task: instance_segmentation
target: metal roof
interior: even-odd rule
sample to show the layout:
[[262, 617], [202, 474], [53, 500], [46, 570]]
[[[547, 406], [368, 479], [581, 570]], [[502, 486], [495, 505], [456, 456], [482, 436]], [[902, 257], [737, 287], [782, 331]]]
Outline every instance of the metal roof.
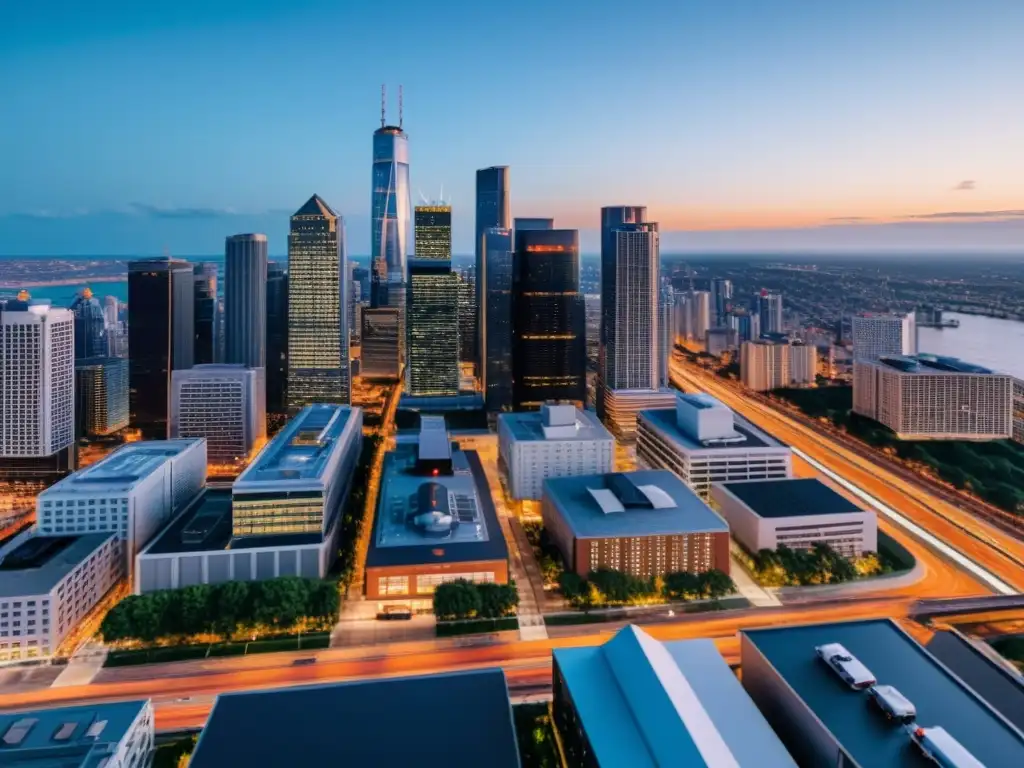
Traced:
[[508, 428], [516, 441], [575, 440], [601, 440], [614, 441], [612, 436], [593, 412], [576, 409], [576, 419], [571, 428], [559, 429], [552, 434], [552, 430], [545, 431], [544, 417], [540, 411], [532, 412], [503, 413], [498, 416], [499, 422]]
[[94, 464], [67, 476], [40, 494], [39, 499], [44, 501], [53, 498], [82, 491], [94, 491], [127, 492], [167, 462], [174, 459], [205, 439], [203, 438], [179, 438], [167, 440], [151, 440], [128, 443]]
[[[644, 410], [638, 413], [638, 419], [643, 421], [650, 427], [661, 434], [668, 440], [688, 451], [704, 451], [726, 449], [740, 450], [764, 448], [785, 448], [783, 444], [752, 425], [737, 414], [733, 414], [733, 428], [743, 440], [702, 443], [679, 427], [676, 407]], [[711, 408], [706, 404], [700, 404], [700, 408]]]
[[737, 481], [716, 483], [733, 495], [761, 518], [795, 517], [809, 515], [848, 514], [864, 510], [816, 478], [779, 478], [781, 479]]

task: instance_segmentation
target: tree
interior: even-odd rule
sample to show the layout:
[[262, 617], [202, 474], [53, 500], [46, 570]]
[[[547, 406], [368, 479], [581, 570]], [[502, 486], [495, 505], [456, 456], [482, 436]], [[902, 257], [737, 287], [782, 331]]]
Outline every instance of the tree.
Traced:
[[667, 574], [664, 578], [664, 587], [662, 593], [666, 599], [675, 600], [689, 600], [696, 596], [700, 587], [698, 579], [695, 574], [687, 572], [675, 572]]
[[326, 580], [312, 586], [309, 596], [308, 615], [326, 621], [334, 622], [337, 618], [339, 610], [340, 597], [338, 584]]
[[514, 585], [506, 584], [483, 583], [472, 585], [479, 594], [481, 605], [478, 616], [489, 618], [498, 618], [510, 615], [514, 612], [519, 602], [518, 593]]
[[699, 579], [701, 582], [702, 590], [704, 597], [714, 600], [718, 600], [735, 592], [736, 588], [732, 579], [726, 574], [720, 570], [716, 569], [712, 569], [701, 574]]
[[251, 612], [250, 595], [250, 582], [238, 581], [231, 581], [218, 585], [215, 589], [211, 601], [215, 611], [214, 624], [215, 628], [224, 635], [229, 635], [234, 632], [237, 626]]
[[564, 571], [558, 578], [558, 585], [564, 597], [570, 604], [575, 605], [583, 596], [588, 589], [587, 582], [575, 572], [571, 571]]
[[130, 614], [129, 597], [114, 606], [105, 616], [100, 627], [100, 632], [105, 642], [116, 642], [128, 639], [135, 636]]
[[176, 598], [179, 629], [183, 634], [198, 634], [211, 628], [212, 621], [211, 602], [212, 591], [208, 585], [192, 585], [179, 590]]
[[479, 592], [471, 582], [463, 579], [459, 579], [451, 582], [443, 583], [436, 588], [433, 601], [435, 615], [441, 620], [454, 620], [471, 618], [477, 615], [481, 609], [481, 597]]

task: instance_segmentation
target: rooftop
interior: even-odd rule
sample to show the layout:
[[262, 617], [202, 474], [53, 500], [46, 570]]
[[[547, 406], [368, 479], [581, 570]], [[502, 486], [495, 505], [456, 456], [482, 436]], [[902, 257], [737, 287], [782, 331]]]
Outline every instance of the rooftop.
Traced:
[[989, 375], [996, 373], [990, 369], [952, 357], [927, 354], [917, 354], [919, 355], [896, 356], [884, 356], [879, 359], [879, 363], [899, 370], [905, 373], [935, 374], [948, 373], [961, 374], [965, 373]]
[[329, 218], [336, 218], [337, 214], [333, 210], [319, 195], [314, 194], [302, 207], [293, 214], [293, 216], [321, 216]]
[[352, 416], [353, 410], [350, 406], [329, 404], [313, 404], [305, 407], [269, 442], [234, 483], [234, 492], [264, 491], [267, 484], [286, 484], [307, 487], [312, 483], [322, 483], [324, 471], [332, 454], [342, 446], [341, 438]]
[[4, 555], [0, 561], [0, 598], [46, 594], [97, 548], [114, 535], [110, 532], [63, 536], [32, 536]]
[[[111, 756], [113, 747], [125, 736], [144, 708], [149, 705], [148, 701], [127, 701], [115, 703], [0, 713], [0, 764], [8, 768], [101, 768]], [[17, 739], [20, 733], [21, 737], [17, 743], [4, 743]]]
[[1024, 736], [996, 713], [983, 700], [890, 620], [865, 621], [745, 631], [743, 635], [757, 648], [787, 684], [840, 743], [857, 764], [865, 768], [923, 768], [932, 764], [917, 755], [905, 731], [865, 704], [865, 695], [851, 691], [816, 656], [814, 647], [827, 643], [840, 643], [872, 672], [879, 682], [895, 686], [917, 709], [917, 724], [926, 727], [941, 726], [988, 768], [1015, 768], [1024, 764]]
[[370, 567], [409, 565], [427, 562], [461, 562], [506, 559], [508, 554], [484, 472], [475, 451], [455, 451], [452, 456], [453, 475], [412, 474], [416, 464], [417, 445], [405, 444], [385, 454], [377, 513], [366, 564]]
[[85, 491], [127, 492], [149, 476], [166, 462], [173, 459], [204, 440], [204, 438], [181, 438], [168, 440], [151, 440], [128, 443], [93, 465], [69, 475], [40, 494], [39, 499], [45, 499], [51, 496]]
[[702, 532], [729, 532], [726, 522], [706, 504], [675, 473], [659, 469], [599, 475], [553, 478], [544, 481], [544, 495], [551, 498], [563, 518], [572, 529], [576, 538], [598, 538], [628, 536], [672, 535]]
[[[586, 411], [570, 406], [561, 406], [555, 413], [555, 422], [545, 422], [545, 415], [553, 412], [549, 405], [546, 411], [507, 413], [500, 414], [498, 418], [500, 423], [508, 427], [516, 441], [573, 440], [603, 440], [612, 441], [613, 437], [599, 420], [594, 412]], [[572, 410], [576, 414], [572, 420], [559, 418], [563, 415], [561, 408]]]
[[792, 768], [796, 765], [710, 640], [704, 639], [660, 643], [635, 626], [627, 626], [601, 647], [555, 648], [553, 655], [601, 768], [655, 768], [659, 766], [757, 766], [761, 768]]
[[650, 427], [659, 432], [667, 439], [690, 451], [725, 449], [784, 448], [783, 444], [771, 437], [734, 413], [733, 429], [740, 439], [717, 442], [702, 442], [679, 427], [676, 408], [665, 408], [640, 411], [638, 417]]
[[520, 764], [504, 673], [498, 669], [474, 671], [227, 694], [218, 697], [189, 764], [193, 768], [221, 768], [229, 765], [279, 767], [315, 765], [438, 768], [518, 768]]
[[763, 518], [795, 517], [809, 515], [845, 514], [862, 511], [861, 508], [816, 478], [784, 478], [786, 479], [740, 481], [717, 483], [736, 497], [756, 514]]

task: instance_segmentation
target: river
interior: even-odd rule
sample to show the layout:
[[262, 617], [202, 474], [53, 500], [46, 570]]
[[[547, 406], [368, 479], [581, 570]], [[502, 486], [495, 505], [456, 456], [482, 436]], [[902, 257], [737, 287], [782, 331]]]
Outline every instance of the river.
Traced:
[[1024, 322], [981, 316], [952, 313], [944, 313], [943, 318], [959, 320], [960, 328], [918, 328], [918, 351], [923, 352], [952, 356], [1024, 379]]

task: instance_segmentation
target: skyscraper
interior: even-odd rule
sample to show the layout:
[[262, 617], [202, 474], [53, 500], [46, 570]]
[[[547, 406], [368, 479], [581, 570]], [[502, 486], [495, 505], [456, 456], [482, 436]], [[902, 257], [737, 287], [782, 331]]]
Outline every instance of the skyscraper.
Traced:
[[515, 217], [513, 225], [513, 233], [518, 230], [539, 229], [554, 229], [554, 218], [545, 218]]
[[240, 234], [227, 237], [225, 247], [225, 360], [229, 364], [238, 364], [253, 368], [262, 368], [266, 366], [267, 266], [267, 237], [262, 234]]
[[75, 361], [75, 409], [77, 437], [100, 437], [113, 434], [127, 427], [129, 423], [129, 361], [123, 358], [109, 357], [94, 357]]
[[483, 284], [484, 300], [479, 313], [479, 320], [482, 331], [480, 335], [481, 384], [485, 397], [485, 407], [488, 412], [494, 413], [512, 410], [512, 284], [513, 252], [512, 233], [508, 228], [495, 228], [485, 229], [482, 237], [483, 271], [478, 273], [477, 282]]
[[129, 340], [129, 396], [130, 422], [148, 439], [166, 439], [167, 427], [171, 370], [193, 367], [195, 346], [194, 317], [195, 278], [192, 264], [183, 260], [166, 258], [130, 262], [128, 266]]
[[290, 218], [288, 284], [288, 370], [287, 393], [289, 411], [296, 412], [310, 403], [327, 403], [348, 404], [350, 400], [349, 338], [346, 306], [348, 270], [346, 264], [344, 222], [318, 195], [314, 195]]
[[[484, 282], [481, 278], [484, 270], [483, 262], [484, 258], [483, 237], [485, 230], [492, 228], [502, 228], [507, 229], [511, 227], [510, 196], [510, 179], [508, 166], [495, 166], [477, 170], [476, 175], [476, 204], [474, 249], [477, 280], [476, 293], [476, 307], [483, 308]], [[474, 361], [479, 375], [484, 362], [481, 356], [481, 344], [482, 322], [478, 311], [474, 345]]]
[[451, 205], [438, 204], [416, 206], [414, 221], [415, 258], [419, 260], [428, 259], [450, 261], [452, 253], [451, 222], [452, 216]]
[[459, 349], [459, 362], [473, 362], [474, 336], [476, 326], [476, 300], [475, 296], [476, 284], [475, 267], [471, 265], [458, 271]]
[[582, 405], [586, 400], [585, 307], [579, 279], [579, 235], [577, 230], [524, 230], [516, 233], [513, 266], [512, 305], [512, 364], [513, 408], [519, 410], [536, 408], [548, 401], [571, 402]]
[[390, 293], [401, 293], [405, 281], [411, 206], [409, 182], [409, 162], [408, 135], [403, 131], [400, 93], [399, 121], [397, 126], [386, 124], [384, 97], [382, 90], [381, 125], [373, 134], [371, 217], [371, 265], [373, 269], [372, 306], [395, 306], [404, 311], [404, 296], [389, 296]]
[[218, 269], [216, 263], [195, 263], [193, 267], [194, 277], [194, 296], [193, 300], [194, 318], [194, 364], [211, 364], [217, 359], [219, 346], [219, 311], [217, 289], [217, 281]]
[[399, 350], [400, 319], [398, 309], [393, 307], [369, 308], [363, 309], [362, 316], [360, 369], [360, 376], [365, 379], [394, 381], [398, 379], [401, 369]]
[[726, 318], [733, 295], [733, 286], [731, 280], [722, 278], [711, 279], [710, 288], [713, 318], [712, 317], [714, 327], [722, 327], [726, 325]]
[[413, 259], [409, 266], [407, 325], [406, 391], [412, 396], [456, 396], [459, 390], [458, 290], [458, 278], [451, 270], [450, 262], [437, 259]]
[[760, 316], [760, 330], [762, 334], [783, 334], [783, 308], [782, 295], [778, 293], [771, 293], [763, 289], [758, 297], [758, 312]]
[[266, 301], [267, 312], [266, 329], [266, 408], [268, 413], [282, 414], [287, 412], [288, 340], [288, 276], [281, 264], [268, 261]]
[[917, 348], [915, 313], [911, 312], [904, 315], [896, 314], [866, 314], [855, 315], [852, 320], [853, 357], [855, 361], [875, 361], [884, 356], [899, 356], [916, 354]]
[[74, 316], [70, 310], [37, 305], [20, 311], [0, 311], [0, 454], [0, 480], [54, 480], [75, 469], [74, 372]]
[[78, 360], [107, 354], [106, 317], [104, 309], [87, 286], [77, 295], [71, 304], [70, 309], [74, 315], [75, 359]]

